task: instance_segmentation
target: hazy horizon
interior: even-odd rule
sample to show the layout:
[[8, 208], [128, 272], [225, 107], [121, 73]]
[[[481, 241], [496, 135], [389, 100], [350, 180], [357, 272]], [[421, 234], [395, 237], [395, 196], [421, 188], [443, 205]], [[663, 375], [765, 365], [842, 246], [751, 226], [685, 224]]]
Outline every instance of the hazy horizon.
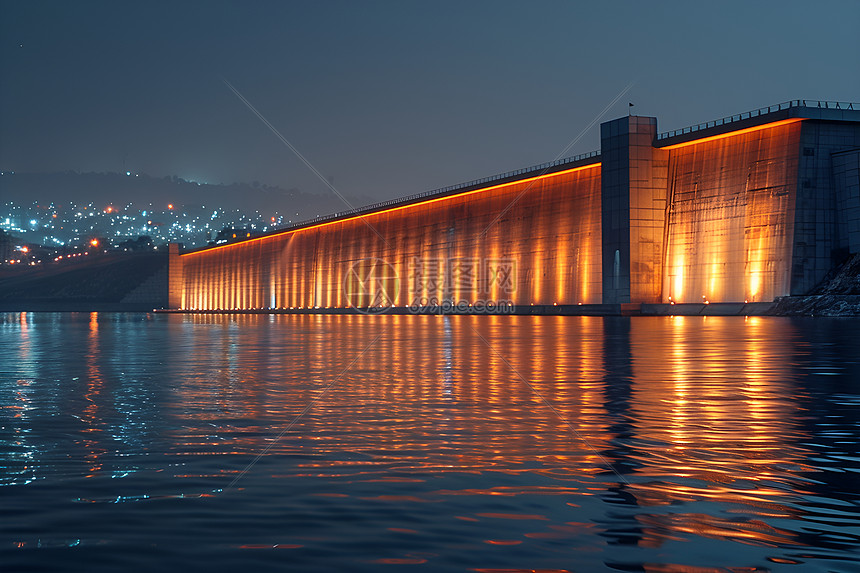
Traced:
[[[0, 27], [0, 68], [5, 84], [0, 96], [0, 170], [22, 172], [133, 172], [215, 183], [256, 182], [313, 193], [328, 193], [327, 180], [342, 194], [384, 200], [554, 160], [569, 145], [566, 157], [599, 148], [598, 124], [629, 112], [657, 117], [661, 132], [797, 98], [860, 100], [860, 77], [856, 72], [858, 2], [833, 1], [814, 6], [800, 2], [692, 4], [677, 1], [657, 4], [544, 2], [526, 7], [514, 2], [427, 5], [382, 2], [301, 4], [261, 2], [249, 6], [231, 2], [136, 3], [84, 2], [4, 2]], [[238, 97], [244, 98], [318, 171], [319, 178]]]

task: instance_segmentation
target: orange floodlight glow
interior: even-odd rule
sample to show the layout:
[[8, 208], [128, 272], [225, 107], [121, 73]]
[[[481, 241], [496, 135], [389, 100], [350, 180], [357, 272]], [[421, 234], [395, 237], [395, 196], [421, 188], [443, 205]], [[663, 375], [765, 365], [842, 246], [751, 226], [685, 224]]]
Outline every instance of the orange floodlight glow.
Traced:
[[797, 164], [794, 159], [800, 142], [802, 119], [793, 118], [670, 146], [670, 164], [675, 172], [695, 175], [679, 176], [673, 184], [673, 208], [668, 227], [663, 284], [665, 302], [695, 302], [696, 296], [703, 305], [717, 302], [766, 301], [787, 293], [789, 279], [791, 228], [788, 214], [791, 191], [797, 183]]

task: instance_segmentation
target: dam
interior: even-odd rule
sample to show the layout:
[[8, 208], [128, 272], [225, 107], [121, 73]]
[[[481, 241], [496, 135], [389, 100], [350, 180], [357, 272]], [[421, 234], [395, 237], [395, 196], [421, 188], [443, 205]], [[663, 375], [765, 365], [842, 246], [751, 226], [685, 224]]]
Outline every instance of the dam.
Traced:
[[796, 100], [670, 132], [658, 133], [656, 117], [626, 116], [601, 124], [601, 147], [599, 151], [323, 217], [236, 242], [182, 252], [177, 245], [170, 245], [169, 308], [193, 312], [339, 312], [399, 309], [403, 312], [434, 312], [446, 305], [453, 311], [599, 313], [631, 305], [748, 304], [768, 303], [779, 297], [806, 294], [850, 254], [860, 252], [860, 104]]

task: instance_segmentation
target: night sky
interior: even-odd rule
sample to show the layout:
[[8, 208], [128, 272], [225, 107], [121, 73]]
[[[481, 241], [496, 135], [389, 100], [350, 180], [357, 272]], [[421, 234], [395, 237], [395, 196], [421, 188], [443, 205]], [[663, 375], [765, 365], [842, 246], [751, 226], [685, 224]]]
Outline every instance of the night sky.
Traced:
[[[774, 2], [327, 2], [1, 2], [0, 169], [7, 171], [130, 171], [214, 183], [253, 181], [319, 193], [331, 192], [224, 84], [228, 81], [343, 194], [386, 199], [552, 160], [616, 98], [602, 121], [627, 114], [630, 101], [636, 114], [657, 116], [660, 132], [792, 99], [860, 100], [860, 1], [820, 2], [778, 0]], [[599, 148], [599, 130], [596, 124], [565, 155]]]

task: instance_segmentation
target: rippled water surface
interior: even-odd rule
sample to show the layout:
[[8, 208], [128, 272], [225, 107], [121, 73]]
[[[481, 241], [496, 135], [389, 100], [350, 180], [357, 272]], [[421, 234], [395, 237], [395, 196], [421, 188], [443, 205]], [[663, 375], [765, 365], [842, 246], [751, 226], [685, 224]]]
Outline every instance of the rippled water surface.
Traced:
[[262, 570], [473, 571], [548, 569], [574, 571], [860, 571], [860, 321], [855, 319], [355, 316], [198, 316], [123, 314], [0, 314], [0, 570], [113, 570], [258, 571]]

